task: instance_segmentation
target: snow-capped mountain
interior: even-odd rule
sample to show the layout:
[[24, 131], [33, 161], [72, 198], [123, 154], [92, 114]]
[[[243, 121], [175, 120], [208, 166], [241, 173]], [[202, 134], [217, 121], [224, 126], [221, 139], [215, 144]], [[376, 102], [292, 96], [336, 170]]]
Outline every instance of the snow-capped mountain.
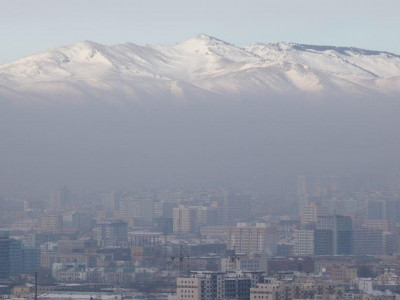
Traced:
[[88, 41], [43, 52], [0, 67], [0, 98], [5, 99], [15, 99], [28, 102], [33, 101], [52, 102], [65, 101], [78, 103], [94, 99], [106, 102], [123, 101], [139, 102], [146, 99], [156, 99], [160, 101], [167, 99], [182, 101], [205, 98], [214, 95], [232, 98], [239, 97], [260, 97], [295, 94], [317, 96], [345, 93], [351, 95], [387, 95], [391, 96], [400, 94], [400, 56], [386, 52], [365, 50], [354, 48], [306, 45], [289, 43], [266, 44], [258, 43], [242, 48], [204, 34], [200, 34], [190, 39], [171, 46], [163, 45], [151, 45], [141, 46], [130, 43], [107, 46]]

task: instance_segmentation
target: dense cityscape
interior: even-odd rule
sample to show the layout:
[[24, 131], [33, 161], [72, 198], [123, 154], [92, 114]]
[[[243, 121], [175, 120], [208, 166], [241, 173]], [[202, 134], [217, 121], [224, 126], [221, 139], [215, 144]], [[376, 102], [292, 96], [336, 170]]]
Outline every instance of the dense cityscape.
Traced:
[[400, 0], [200, 0], [18, 0], [0, 2], [0, 219], [0, 300], [400, 300]]
[[217, 189], [191, 191], [183, 190], [171, 190], [116, 192], [80, 195], [65, 187], [49, 192], [46, 197], [2, 198], [0, 249], [0, 262], [1, 294], [5, 297], [46, 299], [97, 298], [198, 299], [395, 299], [400, 290], [398, 254], [400, 243], [400, 201], [398, 189], [375, 190], [357, 189], [345, 179], [338, 177], [310, 177], [299, 175], [292, 186], [278, 193], [256, 193]]

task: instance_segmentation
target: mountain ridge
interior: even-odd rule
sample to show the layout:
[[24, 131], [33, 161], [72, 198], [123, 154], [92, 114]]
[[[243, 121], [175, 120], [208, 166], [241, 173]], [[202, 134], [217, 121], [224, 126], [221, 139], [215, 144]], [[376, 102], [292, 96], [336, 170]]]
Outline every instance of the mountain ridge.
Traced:
[[15, 98], [26, 99], [35, 98], [52, 99], [63, 102], [65, 98], [76, 98], [77, 102], [85, 102], [105, 97], [118, 98], [134, 102], [152, 98], [162, 98], [176, 100], [189, 100], [197, 97], [202, 98], [212, 95], [231, 98], [252, 97], [258, 98], [298, 94], [314, 96], [334, 95], [338, 93], [360, 97], [372, 94], [388, 96], [400, 95], [400, 56], [386, 51], [377, 51], [351, 47], [343, 47], [289, 43], [256, 43], [243, 47], [239, 47], [214, 37], [202, 33], [192, 38], [172, 45], [149, 45], [141, 46], [130, 42], [108, 46], [89, 41], [83, 41], [72, 45], [55, 48], [0, 66], [0, 97], [6, 100]]

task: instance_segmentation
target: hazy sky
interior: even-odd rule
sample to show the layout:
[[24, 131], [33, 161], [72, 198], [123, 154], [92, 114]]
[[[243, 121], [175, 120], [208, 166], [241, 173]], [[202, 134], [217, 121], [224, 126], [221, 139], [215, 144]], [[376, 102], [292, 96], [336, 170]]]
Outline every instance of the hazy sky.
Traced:
[[204, 0], [198, 1], [178, 0], [13, 0], [0, 0], [0, 36], [1, 40], [0, 63], [6, 63], [31, 54], [50, 48], [73, 43], [83, 40], [90, 40], [106, 44], [112, 44], [130, 41], [138, 44], [155, 43], [172, 44], [191, 37], [199, 33], [205, 33], [241, 46], [254, 42], [276, 42], [280, 41], [316, 44], [352, 46], [400, 53], [400, 0], [392, 0], [245, 0]]

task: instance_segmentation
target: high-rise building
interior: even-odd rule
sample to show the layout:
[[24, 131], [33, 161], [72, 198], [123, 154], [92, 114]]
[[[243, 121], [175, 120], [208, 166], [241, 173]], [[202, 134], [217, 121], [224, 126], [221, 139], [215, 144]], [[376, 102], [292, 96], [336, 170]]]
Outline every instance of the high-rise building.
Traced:
[[353, 237], [352, 218], [348, 216], [342, 216], [336, 215], [334, 217], [335, 223], [333, 239], [334, 237], [334, 255], [351, 255], [353, 252]]
[[329, 229], [316, 229], [314, 232], [314, 254], [317, 255], [333, 255], [333, 230]]
[[195, 207], [180, 205], [180, 206], [173, 209], [173, 232], [176, 234], [182, 234], [193, 233], [196, 231], [198, 214], [195, 208]]
[[358, 201], [353, 199], [347, 199], [343, 200], [334, 199], [330, 202], [332, 202], [332, 211], [334, 214], [343, 215], [349, 215], [354, 216], [358, 211]]
[[308, 199], [306, 183], [306, 176], [304, 175], [299, 175], [297, 178], [297, 192], [298, 208], [298, 212], [300, 213], [302, 207], [308, 205]]
[[153, 221], [153, 210], [154, 212], [153, 203], [153, 195], [148, 193], [143, 194], [139, 194], [132, 196], [128, 196], [120, 199], [119, 204], [119, 210], [120, 210], [119, 214], [121, 218], [127, 221], [133, 220], [134, 224], [138, 223], [140, 225], [151, 226]]
[[383, 238], [384, 246], [384, 253], [388, 255], [394, 255], [392, 254], [398, 252], [398, 239], [397, 235], [392, 233], [384, 232]]
[[22, 273], [25, 274], [34, 274], [34, 273], [39, 271], [40, 268], [41, 256], [40, 248], [22, 248], [21, 254], [22, 258]]
[[121, 220], [112, 220], [110, 221], [99, 222], [97, 225], [97, 241], [99, 246], [103, 247], [118, 246], [122, 245], [127, 242], [127, 223]]
[[12, 276], [17, 276], [21, 274], [28, 274], [39, 270], [40, 262], [40, 248], [35, 248], [30, 249], [28, 248], [24, 248], [21, 241], [16, 239], [10, 238], [8, 231], [0, 231], [0, 279], [6, 279]]
[[370, 220], [382, 220], [386, 219], [386, 201], [384, 200], [368, 200], [367, 207], [367, 218]]
[[11, 240], [9, 236], [9, 232], [7, 231], [0, 231], [0, 279], [5, 279], [9, 277], [10, 275], [10, 246]]
[[232, 299], [245, 300], [249, 300], [250, 298], [251, 279], [249, 278], [237, 276], [229, 276], [224, 279], [224, 287], [225, 285], [224, 294], [224, 299]]
[[[181, 277], [177, 278], [177, 299], [180, 300], [190, 299], [205, 300], [215, 300], [232, 299], [249, 300], [250, 296], [250, 289], [252, 285], [252, 280], [251, 273], [246, 274], [242, 273], [233, 273], [213, 272], [207, 271], [209, 272], [197, 272], [190, 277]], [[254, 281], [254, 285], [259, 282]]]
[[389, 199], [387, 200], [386, 201], [386, 219], [391, 222], [400, 222], [400, 201], [397, 199]]
[[50, 192], [50, 199], [51, 209], [54, 210], [61, 208], [69, 207], [71, 203], [70, 190], [66, 187], [61, 188], [61, 189], [53, 191]]
[[249, 253], [256, 253], [261, 254], [265, 253], [269, 255], [274, 255], [276, 252], [276, 231], [272, 228], [266, 227], [264, 223], [259, 223], [254, 226], [249, 225], [245, 223], [240, 223], [235, 227], [228, 227], [227, 232], [227, 249], [234, 249], [238, 252]]
[[177, 204], [171, 202], [161, 201], [159, 202], [155, 202], [153, 205], [153, 213], [154, 217], [160, 217], [169, 218], [173, 218], [173, 208], [177, 207]]
[[314, 255], [314, 230], [295, 230], [293, 235], [294, 241], [294, 255], [297, 256]]
[[202, 281], [201, 278], [192, 278], [180, 277], [178, 278], [177, 279], [177, 291], [176, 289], [177, 300], [194, 299], [192, 300], [212, 299], [208, 298], [202, 298], [202, 290], [201, 285]]
[[380, 229], [376, 229], [363, 227], [361, 228], [356, 228], [354, 231], [354, 255], [382, 255], [384, 252], [383, 231]]
[[121, 196], [121, 194], [117, 192], [109, 192], [111, 193], [104, 194], [103, 197], [103, 209], [108, 212], [115, 212], [115, 211], [119, 212], [119, 204]]
[[10, 270], [10, 276], [16, 276], [22, 273], [23, 271], [22, 249], [22, 242], [18, 240], [12, 239], [10, 239], [10, 249], [9, 254], [10, 266], [9, 264]]
[[79, 230], [81, 227], [81, 220], [85, 219], [84, 218], [82, 214], [83, 213], [76, 212], [72, 212], [63, 216], [63, 229], [68, 230]]
[[173, 218], [163, 217], [157, 217], [153, 219], [153, 229], [162, 233], [165, 235], [174, 233], [173, 232]]
[[62, 233], [63, 231], [63, 217], [60, 215], [46, 215], [41, 218], [41, 232], [56, 233]]
[[353, 252], [353, 238], [352, 217], [347, 216], [334, 215], [336, 216], [322, 216], [317, 218], [316, 229], [314, 235], [314, 253], [317, 255], [351, 255]]
[[316, 223], [317, 217], [317, 206], [315, 203], [311, 203], [307, 205], [301, 207], [301, 222], [303, 225], [306, 224], [312, 224]]
[[236, 222], [245, 220], [249, 218], [251, 211], [251, 207], [249, 204], [251, 200], [248, 196], [238, 193], [233, 193], [225, 191], [222, 198], [217, 210], [218, 216], [217, 221], [218, 219], [218, 225], [234, 225]]
[[195, 233], [199, 233], [200, 228], [205, 225], [215, 225], [217, 216], [216, 209], [212, 207], [200, 206], [189, 206], [181, 205], [174, 208], [173, 211], [173, 232], [176, 234]]

